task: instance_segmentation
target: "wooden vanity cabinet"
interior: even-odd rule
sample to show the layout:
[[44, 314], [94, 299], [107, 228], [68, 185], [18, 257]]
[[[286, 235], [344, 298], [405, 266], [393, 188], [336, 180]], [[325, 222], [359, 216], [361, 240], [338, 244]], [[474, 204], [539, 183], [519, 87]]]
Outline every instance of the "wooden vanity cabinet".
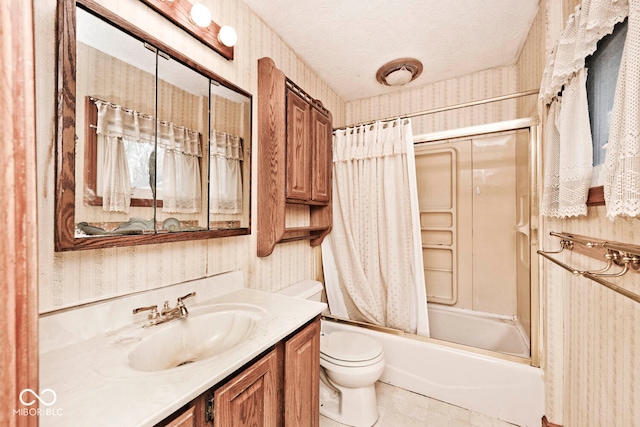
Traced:
[[240, 371], [195, 399], [179, 411], [160, 423], [156, 427], [299, 427], [319, 427], [319, 369], [320, 322], [319, 317], [276, 345]]
[[[258, 256], [262, 257], [270, 255], [277, 243], [296, 240], [309, 239], [312, 246], [317, 246], [330, 231], [332, 224], [331, 206], [332, 128], [332, 116], [319, 100], [314, 99], [284, 75], [270, 58], [261, 58], [258, 62], [258, 155], [259, 162], [258, 189]], [[301, 204], [309, 206], [310, 222], [308, 226], [287, 228], [285, 222], [287, 204]]]
[[265, 356], [214, 392], [214, 408], [213, 427], [278, 427], [282, 425], [282, 401], [281, 397], [283, 377], [282, 372], [282, 346], [279, 345]]
[[320, 341], [320, 323], [318, 321], [311, 324], [285, 343], [284, 378], [284, 400], [286, 409], [284, 413], [284, 425], [292, 427], [302, 426], [313, 427], [319, 427], [319, 379], [320, 367], [319, 363]]
[[174, 414], [170, 417], [159, 424], [155, 427], [198, 427], [197, 417], [196, 412], [196, 408], [197, 404], [194, 400], [194, 402], [190, 403], [187, 408], [184, 408]]

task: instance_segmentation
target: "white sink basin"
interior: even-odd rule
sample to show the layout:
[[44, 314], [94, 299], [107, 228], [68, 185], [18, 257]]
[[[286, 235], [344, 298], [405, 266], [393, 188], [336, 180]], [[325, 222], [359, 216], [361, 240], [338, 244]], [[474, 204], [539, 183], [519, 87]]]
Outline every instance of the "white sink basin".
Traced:
[[129, 364], [133, 369], [141, 371], [160, 371], [174, 368], [213, 357], [231, 350], [249, 341], [266, 314], [264, 310], [256, 306], [243, 304], [218, 304], [191, 309], [189, 317], [162, 325], [151, 327], [159, 329], [145, 338], [132, 349], [128, 358]]

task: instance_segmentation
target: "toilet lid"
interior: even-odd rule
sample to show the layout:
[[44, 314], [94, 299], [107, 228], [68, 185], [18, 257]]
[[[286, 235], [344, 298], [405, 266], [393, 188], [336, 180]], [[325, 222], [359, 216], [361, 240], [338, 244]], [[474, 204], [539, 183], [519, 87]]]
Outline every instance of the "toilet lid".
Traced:
[[320, 352], [333, 359], [351, 362], [364, 361], [376, 358], [383, 353], [383, 347], [379, 342], [366, 335], [359, 333], [337, 331], [321, 336]]

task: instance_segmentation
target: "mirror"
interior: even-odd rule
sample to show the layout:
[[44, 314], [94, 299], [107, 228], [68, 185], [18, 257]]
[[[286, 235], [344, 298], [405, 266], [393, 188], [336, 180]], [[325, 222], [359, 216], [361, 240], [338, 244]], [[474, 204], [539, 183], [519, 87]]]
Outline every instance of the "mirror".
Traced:
[[251, 96], [158, 40], [144, 33], [108, 10], [88, 0], [67, 0], [59, 5], [59, 39], [56, 204], [56, 250], [84, 249], [230, 236], [250, 233], [250, 182]]

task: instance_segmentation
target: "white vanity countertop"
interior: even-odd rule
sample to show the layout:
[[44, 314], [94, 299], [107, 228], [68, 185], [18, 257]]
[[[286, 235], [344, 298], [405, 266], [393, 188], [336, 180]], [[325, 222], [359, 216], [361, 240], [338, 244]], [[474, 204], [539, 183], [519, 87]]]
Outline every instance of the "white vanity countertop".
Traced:
[[[132, 427], [153, 426], [228, 376], [261, 353], [287, 336], [327, 308], [325, 304], [249, 289], [242, 289], [204, 301], [198, 301], [198, 305], [231, 303], [250, 304], [263, 308], [266, 312], [266, 319], [257, 327], [258, 331], [253, 338], [235, 349], [219, 355], [183, 366], [162, 371], [148, 372], [134, 370], [128, 363], [128, 353], [145, 337], [172, 323], [142, 329], [143, 321], [57, 348], [52, 347], [40, 353], [40, 396], [49, 404], [54, 393], [44, 391], [50, 388], [55, 394], [55, 402], [48, 407], [41, 403], [40, 427]], [[185, 304], [191, 309], [196, 310], [187, 300]]]

